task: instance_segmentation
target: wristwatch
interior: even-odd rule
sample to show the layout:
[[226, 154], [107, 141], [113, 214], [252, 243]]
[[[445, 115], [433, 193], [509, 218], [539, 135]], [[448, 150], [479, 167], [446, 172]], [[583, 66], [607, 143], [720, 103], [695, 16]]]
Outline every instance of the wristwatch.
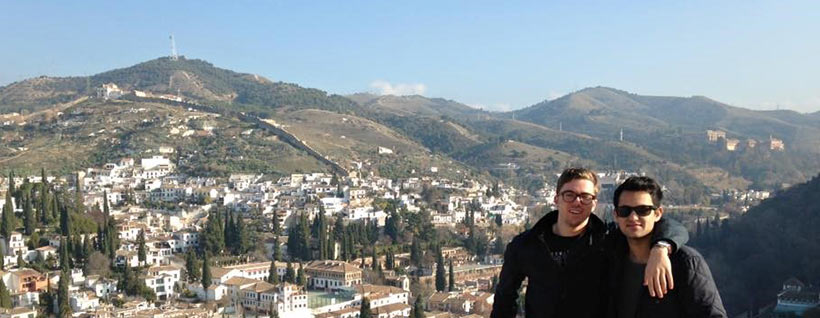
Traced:
[[660, 240], [653, 245], [656, 246], [667, 248], [670, 255], [673, 250], [672, 244], [666, 241], [662, 240]]

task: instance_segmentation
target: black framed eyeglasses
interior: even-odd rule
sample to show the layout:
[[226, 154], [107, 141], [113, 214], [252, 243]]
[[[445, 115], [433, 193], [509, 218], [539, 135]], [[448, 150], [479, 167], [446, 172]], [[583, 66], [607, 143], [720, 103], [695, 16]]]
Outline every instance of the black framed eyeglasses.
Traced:
[[656, 208], [654, 206], [646, 205], [641, 206], [632, 207], [628, 206], [621, 206], [615, 209], [616, 215], [619, 217], [627, 217], [634, 211], [639, 217], [644, 217], [648, 215], [653, 212]]
[[567, 203], [572, 203], [578, 198], [583, 205], [587, 205], [591, 204], [595, 199], [596, 201], [597, 196], [589, 193], [580, 193], [580, 194], [570, 190], [568, 190], [561, 193], [560, 195], [563, 201]]

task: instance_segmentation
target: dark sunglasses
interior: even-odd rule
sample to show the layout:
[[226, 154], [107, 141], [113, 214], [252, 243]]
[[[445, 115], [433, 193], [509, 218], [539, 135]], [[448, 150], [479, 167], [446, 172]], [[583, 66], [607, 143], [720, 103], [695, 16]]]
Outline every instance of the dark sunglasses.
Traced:
[[634, 211], [638, 216], [643, 217], [648, 215], [653, 212], [656, 208], [653, 206], [643, 205], [645, 206], [638, 206], [634, 207], [626, 206], [621, 206], [615, 209], [616, 215], [619, 217], [627, 217]]

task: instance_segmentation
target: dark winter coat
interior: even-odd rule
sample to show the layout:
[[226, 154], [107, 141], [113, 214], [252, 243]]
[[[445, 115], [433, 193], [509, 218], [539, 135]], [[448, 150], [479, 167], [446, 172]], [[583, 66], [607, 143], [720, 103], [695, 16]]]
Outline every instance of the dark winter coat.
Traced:
[[[646, 289], [642, 289], [635, 317], [627, 318], [642, 318], [661, 317], [665, 318], [686, 317], [698, 318], [703, 317], [728, 317], [709, 268], [702, 255], [695, 250], [687, 246], [681, 246], [670, 258], [675, 287], [671, 290], [661, 299], [651, 297]], [[624, 236], [618, 233], [612, 236], [616, 241], [615, 252], [610, 262], [613, 266], [612, 274], [622, 273], [628, 253], [628, 245]], [[621, 290], [621, 275], [610, 275], [609, 290], [613, 292], [609, 303], [608, 318], [626, 318], [628, 317], [618, 317], [617, 293]]]
[[[507, 246], [504, 257], [504, 263], [496, 289], [491, 318], [515, 318], [518, 308], [518, 291], [524, 278], [528, 279], [525, 301], [525, 313], [527, 318], [540, 317], [605, 317], [607, 313], [607, 303], [609, 296], [608, 268], [612, 252], [610, 247], [614, 245], [608, 237], [608, 227], [595, 215], [590, 216], [587, 229], [574, 243], [569, 249], [567, 263], [563, 268], [558, 266], [550, 255], [550, 249], [544, 235], [557, 221], [558, 211], [553, 211], [544, 216], [533, 228], [518, 235]], [[676, 222], [661, 221], [657, 224], [660, 235], [656, 235], [679, 246], [686, 243], [688, 236], [686, 229]]]

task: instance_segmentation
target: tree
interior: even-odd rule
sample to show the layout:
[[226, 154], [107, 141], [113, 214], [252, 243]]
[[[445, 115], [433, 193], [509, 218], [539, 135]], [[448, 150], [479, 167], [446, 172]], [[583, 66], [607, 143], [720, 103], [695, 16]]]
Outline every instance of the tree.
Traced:
[[2, 249], [0, 249], [0, 270], [4, 269], [5, 265], [4, 260], [4, 255]]
[[204, 257], [202, 267], [202, 275], [201, 282], [204, 290], [205, 289], [206, 289], [211, 285], [212, 281], [212, 277], [209, 264], [208, 261], [208, 257], [206, 252]]
[[84, 200], [82, 188], [82, 180], [80, 177], [79, 173], [76, 174], [75, 193], [75, 211], [78, 213], [85, 213], [86, 209], [84, 204]]
[[39, 232], [33, 232], [29, 239], [28, 246], [30, 250], [33, 250], [40, 247], [40, 239]]
[[200, 267], [196, 259], [192, 250], [189, 250], [186, 254], [186, 263], [185, 265], [187, 274], [187, 278], [188, 282], [198, 280], [200, 277]]
[[277, 235], [274, 240], [272, 249], [273, 249], [272, 257], [274, 261], [278, 261], [282, 260], [281, 250], [279, 245], [279, 239]]
[[318, 226], [317, 232], [318, 231], [319, 250], [320, 254], [319, 259], [324, 260], [329, 258], [329, 249], [330, 247], [328, 243], [327, 224], [324, 207], [320, 203], [319, 207]]
[[138, 251], [138, 260], [140, 263], [140, 265], [145, 265], [145, 263], [147, 259], [145, 241], [145, 236], [144, 231], [140, 230], [139, 235], [137, 239]]
[[0, 282], [0, 307], [9, 309], [12, 308], [12, 299], [11, 301], [10, 293], [5, 284], [1, 279]]
[[2, 218], [0, 218], [0, 233], [3, 237], [8, 238], [15, 227], [15, 220], [13, 208], [13, 204], [12, 193], [13, 186], [9, 184], [9, 189], [7, 193], [6, 192], [5, 204], [3, 207]]
[[300, 217], [300, 229], [301, 227], [300, 236], [301, 258], [304, 261], [308, 261], [312, 259], [312, 256], [310, 244], [310, 231], [308, 222], [307, 215], [303, 212]]
[[286, 271], [284, 277], [283, 277], [285, 282], [292, 283], [296, 283], [296, 274], [293, 267], [292, 268], [292, 264], [289, 260], [287, 263]]
[[67, 208], [63, 207], [60, 211], [60, 223], [61, 235], [65, 236], [69, 236], [71, 233], [71, 221], [69, 212]]
[[221, 254], [225, 247], [224, 231], [221, 217], [219, 212], [211, 212], [208, 217], [208, 221], [201, 235], [202, 250], [205, 252], [209, 252], [215, 255]]
[[276, 285], [280, 284], [279, 283], [279, 279], [276, 266], [276, 261], [272, 259], [269, 270], [269, 275], [267, 281], [267, 282]]
[[501, 235], [500, 231], [496, 236], [493, 249], [493, 254], [504, 254], [505, 250], [505, 245], [501, 236]]
[[455, 291], [455, 280], [454, 273], [453, 264], [452, 260], [450, 260], [449, 265], [449, 278], [448, 283], [449, 283], [448, 287], [448, 291]]
[[18, 268], [22, 268], [26, 266], [26, 262], [25, 261], [22, 254], [18, 254], [17, 261], [17, 266]]
[[392, 211], [390, 217], [386, 221], [384, 231], [385, 235], [391, 238], [395, 243], [399, 243], [400, 231], [401, 231], [400, 226], [401, 218], [397, 211]]
[[297, 284], [304, 287], [307, 285], [307, 282], [305, 274], [303, 268], [302, 264], [300, 261], [299, 266], [297, 273]]
[[410, 260], [412, 264], [418, 267], [420, 267], [421, 266], [423, 254], [420, 245], [417, 238], [414, 237], [413, 241], [412, 242], [410, 254]]
[[421, 295], [418, 295], [415, 300], [413, 305], [411, 315], [410, 313], [410, 318], [425, 318], [424, 309], [424, 308]]
[[107, 276], [110, 272], [110, 265], [111, 261], [107, 257], [107, 256], [99, 252], [95, 251], [90, 254], [84, 268], [84, 273], [88, 275], [96, 274], [102, 276]]
[[274, 211], [272, 218], [272, 230], [274, 234], [278, 236], [279, 235], [281, 234], [281, 228], [279, 223], [279, 219], [277, 213]]
[[395, 268], [395, 258], [394, 253], [392, 249], [389, 249], [386, 255], [385, 269], [390, 270], [394, 270]]
[[58, 312], [57, 317], [62, 318], [68, 318], [72, 317], [72, 312], [71, 307], [69, 303], [69, 283], [70, 278], [68, 269], [63, 267], [58, 285]]
[[61, 237], [59, 254], [60, 262], [60, 264], [59, 262], [61, 268], [66, 269], [70, 267], [69, 261], [70, 262], [69, 258], [70, 258], [68, 250], [68, 245], [67, 241], [65, 237]]
[[435, 283], [436, 291], [445, 291], [446, 285], [446, 280], [445, 275], [446, 275], [444, 267], [444, 259], [441, 252], [440, 247], [437, 251], [436, 269], [435, 276]]
[[370, 306], [370, 302], [368, 298], [364, 297], [361, 304], [359, 318], [372, 318], [372, 314]]
[[251, 245], [249, 241], [249, 234], [247, 230], [242, 217], [238, 215], [235, 216], [234, 235], [234, 243], [236, 247], [237, 251], [236, 255], [244, 254], [249, 250]]
[[36, 219], [34, 215], [32, 204], [30, 196], [27, 195], [24, 201], [24, 207], [23, 211], [24, 221], [24, 231], [26, 235], [30, 235], [33, 233], [36, 226]]

